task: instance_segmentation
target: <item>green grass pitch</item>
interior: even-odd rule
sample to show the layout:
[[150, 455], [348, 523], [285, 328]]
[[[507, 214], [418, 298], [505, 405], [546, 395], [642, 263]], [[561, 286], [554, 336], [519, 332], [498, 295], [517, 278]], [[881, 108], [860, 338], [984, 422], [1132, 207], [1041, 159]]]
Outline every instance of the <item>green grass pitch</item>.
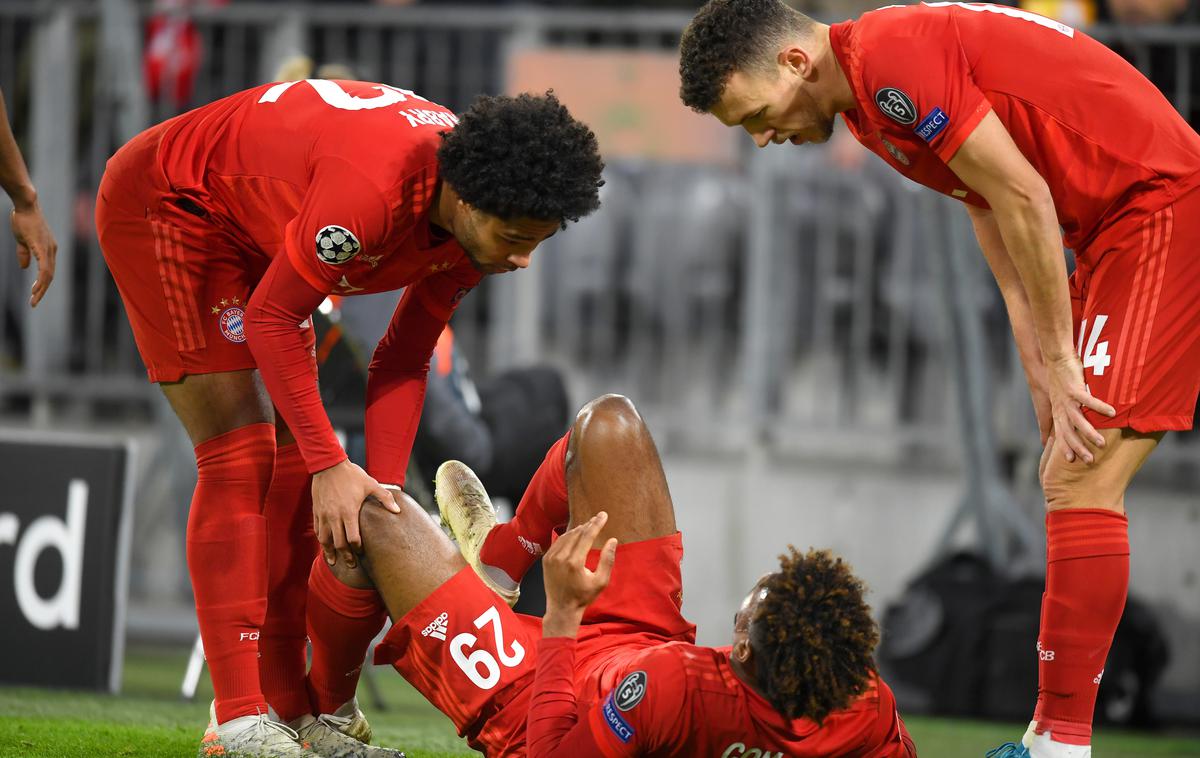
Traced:
[[[127, 656], [123, 694], [118, 697], [63, 691], [22, 688], [0, 688], [0, 758], [145, 758], [194, 756], [207, 718], [207, 708], [211, 693], [206, 676], [195, 703], [180, 701], [178, 690], [186, 662], [186, 650], [133, 649]], [[430, 706], [389, 668], [378, 668], [374, 671], [388, 710], [375, 709], [363, 687], [359, 697], [375, 729], [377, 742], [405, 750], [412, 758], [456, 758], [476, 755], [457, 737], [449, 721]], [[908, 717], [907, 722], [923, 758], [981, 758], [987, 748], [1020, 736], [1022, 726], [917, 717]], [[1097, 758], [1149, 758], [1153, 756], [1200, 756], [1200, 739], [1102, 731], [1095, 744]]]

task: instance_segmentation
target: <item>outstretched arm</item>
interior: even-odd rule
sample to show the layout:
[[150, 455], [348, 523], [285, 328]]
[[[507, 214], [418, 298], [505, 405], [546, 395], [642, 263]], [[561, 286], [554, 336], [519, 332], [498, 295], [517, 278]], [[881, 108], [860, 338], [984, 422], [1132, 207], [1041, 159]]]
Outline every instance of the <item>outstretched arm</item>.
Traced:
[[31, 258], [37, 261], [38, 275], [31, 291], [30, 305], [36, 307], [48, 289], [54, 276], [57, 244], [38, 204], [37, 194], [9, 124], [3, 95], [0, 91], [0, 184], [13, 202], [14, 206], [11, 216], [11, 227], [17, 243], [18, 263], [22, 269], [28, 268]]

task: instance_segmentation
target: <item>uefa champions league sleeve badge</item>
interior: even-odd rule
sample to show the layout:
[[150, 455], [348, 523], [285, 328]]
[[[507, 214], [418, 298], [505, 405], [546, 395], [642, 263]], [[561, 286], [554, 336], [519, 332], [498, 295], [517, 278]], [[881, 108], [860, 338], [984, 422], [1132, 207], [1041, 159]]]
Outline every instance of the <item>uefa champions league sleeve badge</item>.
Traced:
[[342, 265], [357, 256], [361, 249], [360, 242], [352, 232], [345, 228], [337, 225], [330, 225], [321, 229], [317, 234], [315, 239], [317, 256], [322, 262], [333, 265]]

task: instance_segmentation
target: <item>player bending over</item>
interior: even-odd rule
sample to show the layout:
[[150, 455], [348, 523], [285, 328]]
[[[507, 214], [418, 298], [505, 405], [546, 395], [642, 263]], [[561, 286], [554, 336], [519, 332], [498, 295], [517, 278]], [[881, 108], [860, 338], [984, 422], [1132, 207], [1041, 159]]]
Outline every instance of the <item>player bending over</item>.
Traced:
[[[875, 671], [872, 655], [878, 634], [862, 596], [863, 589], [846, 564], [825, 552], [783, 555], [780, 569], [757, 581], [735, 616], [731, 648], [695, 646], [695, 627], [680, 615], [682, 544], [662, 467], [650, 433], [628, 399], [610, 395], [592, 401], [581, 411], [571, 432], [551, 448], [509, 524], [496, 525], [494, 512], [478, 479], [461, 463], [450, 461], [438, 469], [437, 502], [460, 544], [457, 549], [410, 499], [402, 497], [399, 515], [371, 503], [360, 515], [366, 559], [358, 568], [335, 567], [363, 614], [384, 603], [395, 623], [376, 653], [376, 663], [390, 663], [451, 720], [472, 746], [490, 756], [746, 756], [915, 756], [890, 690]], [[515, 585], [543, 548], [548, 607], [544, 619], [514, 613], [504, 599], [515, 600]], [[573, 527], [550, 546], [555, 529]]]
[[[481, 97], [461, 117], [409, 91], [375, 83], [313, 79], [254, 87], [169, 120], [138, 135], [109, 161], [97, 198], [97, 228], [103, 253], [123, 299], [150, 380], [159, 384], [195, 446], [198, 479], [187, 522], [187, 561], [215, 697], [199, 757], [385, 758], [399, 753], [367, 746], [371, 730], [354, 701], [358, 675], [370, 642], [382, 627], [384, 615], [346, 615], [346, 600], [335, 595], [316, 603], [307, 589], [327, 576], [335, 554], [353, 566], [360, 505], [368, 494], [397, 509], [386, 483], [402, 486], [424, 398], [430, 354], [459, 302], [486, 276], [525, 268], [541, 241], [598, 207], [601, 163], [594, 134], [552, 96]], [[400, 290], [405, 290], [369, 366], [365, 415], [366, 471], [350, 461], [333, 431], [318, 392], [311, 313], [327, 298]], [[312, 664], [306, 675], [306, 636], [312, 645]]]
[[[1006, 304], [1045, 447], [1040, 470], [1047, 508], [1047, 571], [1038, 643], [1039, 689], [1032, 721], [1021, 740], [994, 751], [999, 758], [1089, 758], [1094, 705], [1111, 642], [1126, 603], [1130, 552], [1124, 496], [1131, 479], [1167, 431], [1192, 429], [1200, 375], [1200, 139], [1153, 84], [1108, 48], [1073, 28], [1026, 11], [1000, 5], [943, 2], [883, 8], [831, 27], [816, 22], [777, 0], [710, 0], [690, 24], [681, 42], [681, 94], [685, 104], [749, 132], [758, 145], [826, 141], [839, 114], [854, 137], [899, 173], [963, 203]], [[1075, 270], [1068, 278], [1063, 245], [1074, 252]]]

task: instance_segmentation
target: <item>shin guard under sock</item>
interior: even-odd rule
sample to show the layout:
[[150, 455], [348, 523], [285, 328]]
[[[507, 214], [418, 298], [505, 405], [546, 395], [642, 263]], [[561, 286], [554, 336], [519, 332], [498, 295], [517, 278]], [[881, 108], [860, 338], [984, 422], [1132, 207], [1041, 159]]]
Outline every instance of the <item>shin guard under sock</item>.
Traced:
[[268, 532], [268, 555], [269, 575], [266, 617], [259, 643], [259, 668], [262, 691], [268, 703], [282, 721], [289, 722], [311, 711], [306, 682], [307, 647], [305, 609], [310, 567], [317, 549], [312, 520], [311, 480], [297, 445], [292, 444], [277, 448], [273, 475], [267, 495], [264, 513]]
[[486, 538], [480, 550], [480, 560], [484, 564], [501, 570], [517, 584], [529, 569], [550, 546], [551, 534], [557, 529], [566, 525], [569, 519], [569, 512], [565, 462], [570, 436], [570, 431], [551, 447], [527, 488], [511, 521], [494, 527]]
[[338, 580], [321, 555], [312, 562], [308, 586], [307, 627], [313, 650], [312, 663], [308, 676], [309, 692], [314, 713], [332, 714], [355, 694], [360, 673], [370, 643], [382, 627], [387, 614], [382, 601], [375, 589], [361, 589], [349, 587]]
[[1126, 602], [1129, 572], [1128, 520], [1124, 514], [1104, 509], [1065, 509], [1052, 512], [1047, 516], [1047, 576], [1038, 646], [1039, 662], [1039, 700], [1035, 717], [1038, 734], [1049, 730], [1055, 742], [1079, 745], [1090, 745], [1093, 711], [1107, 655]]
[[190, 508], [186, 538], [187, 562], [193, 590], [200, 631], [214, 689], [217, 723], [248, 715], [267, 712], [260, 686], [258, 657], [260, 632], [265, 618], [267, 586], [266, 521], [261, 512], [272, 473], [275, 450], [275, 428], [269, 423], [244, 426], [203, 442], [195, 447], [198, 477]]

